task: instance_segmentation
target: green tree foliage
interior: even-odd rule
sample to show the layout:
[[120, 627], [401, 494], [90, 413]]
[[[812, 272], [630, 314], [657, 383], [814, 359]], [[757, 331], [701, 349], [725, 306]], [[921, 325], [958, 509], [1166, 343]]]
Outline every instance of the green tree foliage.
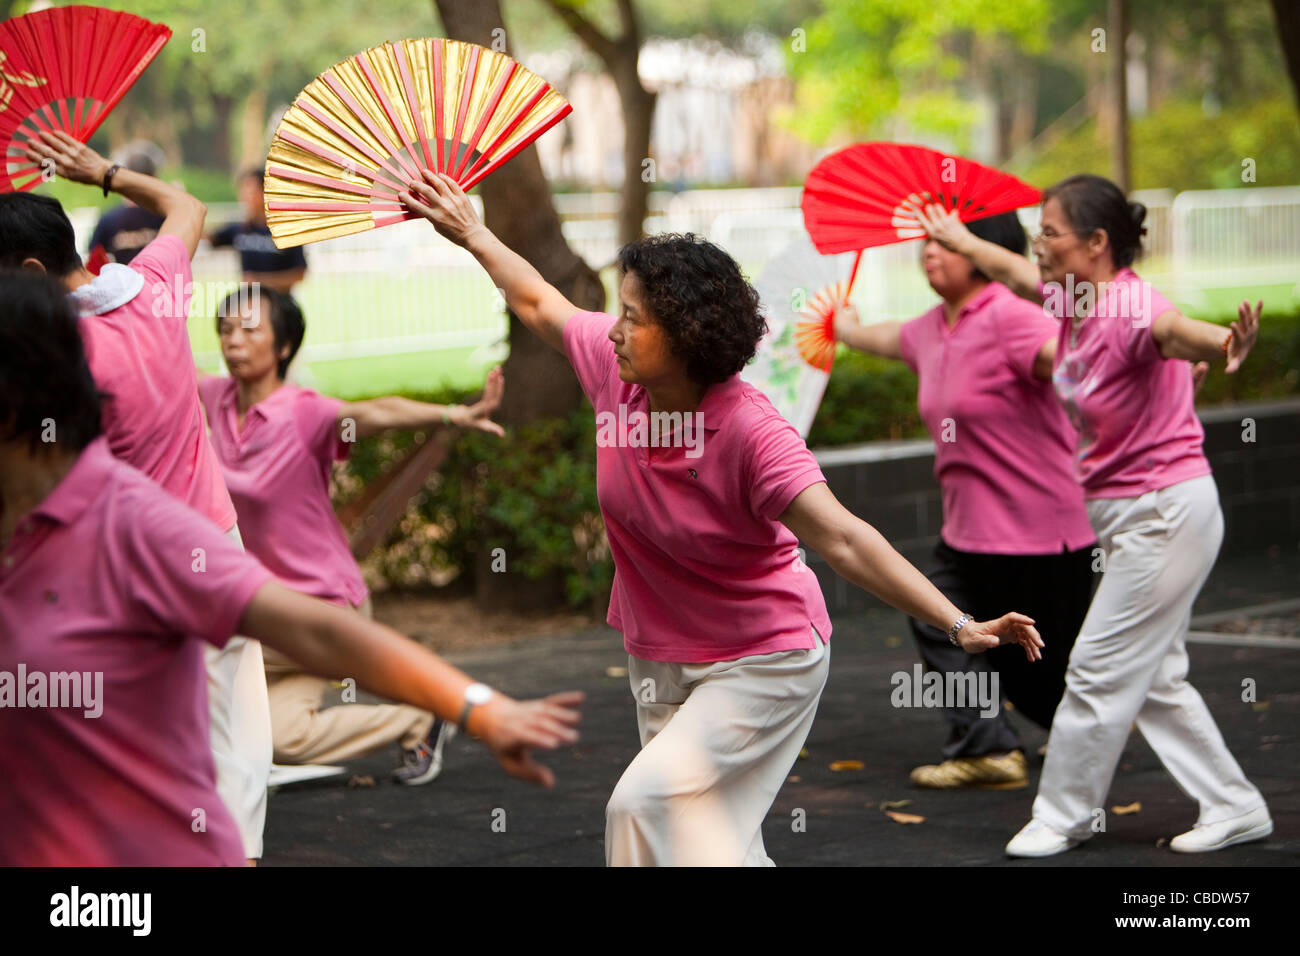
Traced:
[[[1300, 182], [1300, 125], [1289, 97], [1283, 94], [1207, 118], [1200, 102], [1172, 102], [1154, 114], [1130, 120], [1133, 189], [1168, 188], [1178, 190], [1293, 185]], [[1028, 161], [1012, 165], [1009, 170], [1041, 188], [1072, 174], [1083, 172], [1110, 175], [1109, 156], [1104, 138], [1098, 134], [1095, 118], [1090, 120]], [[1242, 182], [1244, 158], [1252, 159], [1253, 183]]]
[[960, 3], [918, 4], [911, 0], [826, 0], [822, 14], [808, 22], [805, 36], [793, 38], [787, 60], [798, 83], [797, 129], [807, 140], [820, 143], [839, 133], [861, 138], [880, 131], [887, 121], [901, 122], [916, 130], [939, 134], [965, 146], [974, 117], [971, 108], [972, 55], [985, 61], [1008, 51], [1039, 52], [1046, 48], [1052, 5], [1046, 0], [964, 0]]

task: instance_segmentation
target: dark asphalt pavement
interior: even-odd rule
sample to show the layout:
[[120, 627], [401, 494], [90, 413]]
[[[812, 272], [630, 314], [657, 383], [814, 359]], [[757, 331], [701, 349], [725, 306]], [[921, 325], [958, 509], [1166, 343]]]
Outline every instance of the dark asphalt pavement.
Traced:
[[[1030, 761], [1030, 786], [1020, 791], [937, 792], [914, 789], [907, 779], [911, 766], [936, 760], [945, 729], [939, 712], [891, 707], [891, 673], [911, 670], [916, 658], [902, 614], [883, 608], [834, 622], [831, 673], [806, 749], [770, 812], [763, 832], [768, 852], [778, 865], [1057, 866], [1158, 867], [1279, 866], [1300, 864], [1300, 643], [1285, 648], [1192, 644], [1190, 679], [1206, 700], [1236, 758], [1267, 799], [1276, 827], [1272, 839], [1211, 854], [1183, 856], [1157, 844], [1191, 827], [1197, 814], [1138, 733], [1129, 739], [1106, 806], [1142, 805], [1137, 814], [1108, 813], [1107, 830], [1076, 850], [1041, 861], [1007, 861], [1003, 844], [1028, 820], [1042, 761], [1034, 753], [1047, 734], [1015, 715]], [[509, 778], [480, 746], [459, 736], [449, 744], [442, 777], [425, 787], [404, 788], [385, 779], [397, 761], [395, 750], [351, 764], [351, 772], [376, 778], [374, 787], [348, 787], [344, 778], [281, 789], [270, 796], [264, 866], [367, 865], [603, 865], [604, 802], [638, 746], [634, 708], [626, 679], [607, 676], [607, 668], [627, 664], [618, 633], [604, 628], [448, 656], [458, 667], [516, 697], [578, 687], [587, 693], [580, 744], [544, 758], [557, 774], [557, 787], [549, 793]], [[1221, 560], [1198, 603], [1197, 614], [1300, 597], [1299, 553]], [[919, 824], [899, 824], [879, 809], [882, 802], [907, 800], [901, 811], [926, 818]], [[1257, 701], [1242, 702], [1242, 680], [1256, 680]], [[831, 771], [830, 764], [842, 760], [862, 761], [862, 770]], [[791, 823], [802, 808], [807, 827], [798, 833]]]

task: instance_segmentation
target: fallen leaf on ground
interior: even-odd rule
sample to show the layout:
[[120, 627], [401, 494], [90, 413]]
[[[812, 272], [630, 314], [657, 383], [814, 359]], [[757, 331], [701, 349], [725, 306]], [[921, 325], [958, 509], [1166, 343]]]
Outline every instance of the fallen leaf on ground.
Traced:
[[1137, 813], [1141, 811], [1141, 805], [1140, 801], [1136, 801], [1130, 804], [1122, 806], [1112, 806], [1112, 812], [1117, 815], [1128, 815]]
[[628, 672], [626, 667], [618, 666], [610, 666], [606, 668], [606, 676], [613, 678], [619, 678], [626, 677]]
[[896, 648], [902, 645], [902, 639], [895, 636], [889, 636], [884, 639], [885, 646], [892, 648]]
[[912, 801], [909, 799], [902, 799], [904, 800], [888, 801], [882, 801], [879, 806], [881, 810], [901, 809], [901, 808], [909, 805]]
[[886, 815], [898, 823], [903, 824], [918, 824], [924, 822], [925, 818], [924, 816], [903, 813], [890, 810], [885, 811]]
[[787, 782], [792, 783], [797, 783], [801, 782], [801, 776], [790, 776], [787, 778]]
[[864, 769], [864, 762], [857, 760], [838, 760], [832, 762], [829, 766], [831, 771], [860, 770]]
[[1267, 710], [1270, 705], [1269, 701], [1252, 702], [1252, 707], [1254, 711], [1259, 712]]
[[353, 775], [349, 780], [347, 786], [351, 788], [364, 787], [375, 787], [375, 777], [368, 775]]
[[807, 748], [802, 748], [798, 755], [798, 759], [807, 759], [808, 755], [808, 751]]

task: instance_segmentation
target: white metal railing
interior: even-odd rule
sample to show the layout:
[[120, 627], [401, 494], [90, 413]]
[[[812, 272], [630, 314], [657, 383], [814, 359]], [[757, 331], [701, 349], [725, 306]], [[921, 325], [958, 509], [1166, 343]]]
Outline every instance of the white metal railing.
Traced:
[[[502, 339], [506, 325], [499, 294], [469, 255], [437, 235], [426, 223], [416, 221], [308, 246], [309, 276], [296, 292], [309, 319], [309, 332], [302, 356], [307, 361], [486, 345]], [[1210, 289], [1252, 285], [1290, 285], [1300, 280], [1300, 186], [1188, 192], [1144, 191], [1134, 197], [1148, 206], [1145, 274], [1178, 302], [1193, 304]], [[695, 232], [728, 249], [751, 277], [803, 230], [798, 188], [651, 192], [646, 230]], [[866, 317], [914, 316], [936, 301], [918, 266], [919, 244], [911, 242], [870, 250], [864, 255], [854, 296]], [[555, 195], [567, 242], [597, 268], [610, 264], [617, 250], [618, 192]], [[193, 263], [198, 289], [191, 315], [191, 331], [199, 364], [215, 368], [218, 360], [212, 318], [218, 293], [232, 287], [239, 268], [233, 251], [201, 248]], [[71, 214], [83, 248], [95, 221], [95, 210], [75, 210]], [[237, 206], [212, 206], [208, 220], [214, 227], [239, 216]], [[1037, 227], [1037, 209], [1020, 212], [1028, 230]]]

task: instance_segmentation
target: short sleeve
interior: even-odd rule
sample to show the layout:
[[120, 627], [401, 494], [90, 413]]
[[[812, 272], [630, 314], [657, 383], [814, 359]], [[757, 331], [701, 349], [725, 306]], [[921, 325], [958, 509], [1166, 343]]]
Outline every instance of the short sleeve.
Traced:
[[285, 261], [286, 265], [286, 271], [293, 269], [306, 269], [307, 263], [304, 248], [301, 246], [295, 246], [282, 251], [286, 257]]
[[216, 230], [211, 237], [211, 244], [215, 249], [232, 245], [236, 237], [242, 228], [239, 223], [230, 223]]
[[1136, 364], [1148, 364], [1163, 360], [1153, 333], [1154, 320], [1160, 315], [1176, 309], [1168, 299], [1134, 273], [1127, 280], [1113, 282], [1106, 289], [1104, 302], [1098, 301], [1098, 311], [1106, 313], [1113, 344], [1126, 361]]
[[297, 395], [294, 408], [294, 419], [300, 435], [310, 454], [325, 465], [337, 460], [345, 460], [349, 455], [352, 444], [343, 440], [338, 425], [338, 417], [345, 402], [304, 389]]
[[1046, 314], [1042, 306], [1009, 294], [997, 304], [995, 314], [995, 329], [1008, 364], [1019, 377], [1029, 380], [1033, 380], [1035, 360], [1044, 343], [1059, 336], [1060, 326], [1057, 321]]
[[257, 590], [273, 577], [271, 573], [210, 521], [161, 489], [143, 481], [123, 493], [117, 533], [124, 539], [129, 571], [129, 600], [136, 613], [161, 631], [193, 635], [221, 648], [236, 633], [241, 617]]
[[151, 313], [157, 317], [169, 317], [185, 322], [188, 317], [190, 300], [193, 290], [191, 263], [188, 249], [179, 237], [171, 234], [157, 237], [132, 259], [129, 268], [141, 274], [144, 280], [143, 293], [152, 300]]
[[598, 395], [618, 365], [612, 342], [608, 337], [609, 329], [616, 320], [614, 316], [597, 312], [580, 312], [569, 318], [564, 327], [563, 336], [566, 353], [582, 388], [587, 397], [595, 404]]
[[750, 498], [754, 513], [767, 520], [776, 520], [803, 490], [825, 479], [815, 458], [795, 428], [775, 411], [759, 415], [749, 423], [741, 423], [748, 431], [749, 468], [748, 473]]
[[915, 373], [918, 369], [917, 359], [919, 350], [917, 341], [920, 331], [920, 323], [926, 318], [922, 316], [903, 323], [899, 330], [899, 346], [901, 358], [911, 369]]

